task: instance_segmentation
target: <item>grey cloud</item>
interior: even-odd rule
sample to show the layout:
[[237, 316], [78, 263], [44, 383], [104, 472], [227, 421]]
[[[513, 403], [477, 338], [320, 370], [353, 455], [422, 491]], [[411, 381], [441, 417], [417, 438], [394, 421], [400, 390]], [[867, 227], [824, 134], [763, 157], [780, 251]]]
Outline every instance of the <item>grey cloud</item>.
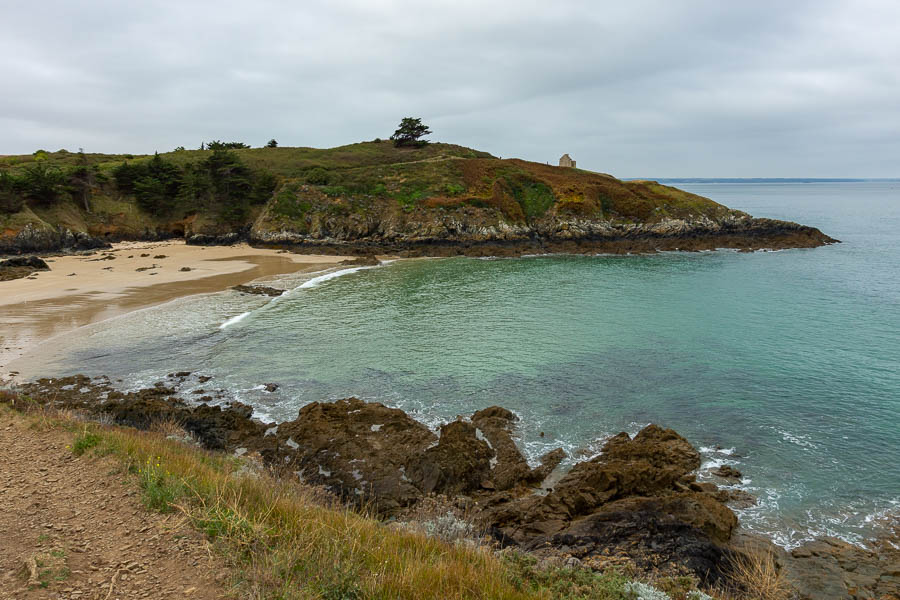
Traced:
[[568, 151], [586, 168], [628, 176], [896, 176], [900, 157], [900, 36], [895, 35], [900, 6], [890, 1], [725, 3], [713, 1], [561, 2], [492, 2], [450, 1], [154, 2], [8, 3], [0, 15], [0, 153], [30, 152], [39, 147], [146, 153], [216, 138], [241, 140], [258, 146], [273, 136], [283, 144], [326, 147], [389, 135], [402, 116], [421, 116], [433, 127], [435, 139], [472, 146], [498, 154], [549, 162]]

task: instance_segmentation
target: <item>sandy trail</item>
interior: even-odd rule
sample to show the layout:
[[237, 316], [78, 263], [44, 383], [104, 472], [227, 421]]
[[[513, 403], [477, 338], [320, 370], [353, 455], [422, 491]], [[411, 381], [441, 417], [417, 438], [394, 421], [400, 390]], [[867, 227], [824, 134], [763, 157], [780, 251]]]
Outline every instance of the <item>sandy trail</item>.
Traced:
[[312, 272], [328, 268], [350, 257], [342, 256], [300, 255], [250, 247], [245, 244], [209, 247], [187, 245], [180, 241], [150, 243], [130, 242], [115, 245], [113, 249], [86, 255], [68, 255], [46, 259], [51, 270], [37, 273], [30, 277], [0, 283], [0, 384], [13, 378], [16, 371], [13, 362], [25, 356], [39, 344], [63, 333], [136, 310], [193, 294], [216, 292], [263, 277], [304, 271]]
[[76, 458], [68, 447], [71, 435], [59, 429], [41, 431], [12, 410], [0, 410], [0, 520], [0, 597], [13, 599], [62, 598], [80, 599], [173, 598], [217, 599], [226, 595], [230, 576], [203, 537], [179, 516], [147, 512], [133, 480], [113, 457], [93, 458], [88, 453]]

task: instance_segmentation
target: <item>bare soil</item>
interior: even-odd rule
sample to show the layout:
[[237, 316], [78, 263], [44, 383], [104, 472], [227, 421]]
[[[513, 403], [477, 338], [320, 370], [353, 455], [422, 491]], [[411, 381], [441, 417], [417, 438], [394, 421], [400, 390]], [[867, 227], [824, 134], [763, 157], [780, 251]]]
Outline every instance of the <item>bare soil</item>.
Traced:
[[228, 596], [229, 575], [220, 558], [212, 553], [207, 541], [178, 514], [163, 515], [145, 510], [134, 478], [125, 472], [121, 463], [110, 457], [95, 458], [90, 451], [76, 458], [69, 447], [73, 436], [64, 430], [36, 427], [24, 417], [3, 409], [0, 413], [0, 590], [2, 600], [49, 598], [89, 600], [188, 598], [211, 600]]

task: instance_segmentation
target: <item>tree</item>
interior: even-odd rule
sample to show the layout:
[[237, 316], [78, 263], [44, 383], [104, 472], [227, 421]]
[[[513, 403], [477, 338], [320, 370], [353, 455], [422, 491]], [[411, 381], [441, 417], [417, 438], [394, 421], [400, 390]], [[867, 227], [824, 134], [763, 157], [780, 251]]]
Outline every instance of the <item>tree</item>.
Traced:
[[96, 183], [95, 173], [90, 167], [89, 162], [82, 148], [79, 148], [76, 164], [68, 173], [69, 182], [72, 194], [80, 198], [82, 202], [86, 212], [91, 212], [90, 202]]
[[24, 198], [19, 192], [20, 182], [16, 177], [4, 171], [0, 171], [0, 213], [14, 213], [20, 211], [24, 203]]
[[47, 167], [41, 162], [37, 162], [32, 166], [26, 168], [21, 180], [22, 189], [26, 198], [42, 205], [51, 205], [60, 195], [62, 185], [65, 179], [64, 175], [56, 168]]
[[399, 126], [390, 139], [394, 141], [394, 145], [398, 147], [407, 145], [412, 146], [423, 146], [429, 142], [419, 139], [433, 132], [427, 126], [422, 123], [421, 118], [414, 118], [408, 117], [403, 118]]
[[273, 138], [268, 141], [265, 147], [268, 148], [275, 148], [278, 146], [278, 142]]
[[250, 148], [250, 146], [242, 142], [223, 142], [219, 140], [214, 140], [206, 144], [206, 148], [213, 151], [220, 150], [239, 149], [243, 149]]

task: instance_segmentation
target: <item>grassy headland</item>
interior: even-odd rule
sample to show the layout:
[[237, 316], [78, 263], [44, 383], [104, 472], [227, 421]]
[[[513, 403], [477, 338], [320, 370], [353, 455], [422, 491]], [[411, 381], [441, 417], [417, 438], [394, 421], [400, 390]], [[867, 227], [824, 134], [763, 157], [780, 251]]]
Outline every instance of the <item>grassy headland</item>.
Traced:
[[[377, 140], [328, 149], [300, 148], [226, 148], [175, 151], [154, 155], [120, 155], [38, 151], [34, 154], [0, 157], [0, 243], [6, 250], [27, 249], [26, 236], [40, 251], [39, 233], [65, 229], [108, 241], [233, 233], [261, 242], [386, 244], [390, 243], [520, 241], [541, 237], [566, 240], [602, 236], [609, 238], [691, 232], [696, 223], [705, 228], [750, 218], [711, 200], [651, 181], [622, 181], [605, 174], [514, 159], [499, 159], [484, 152], [450, 144], [434, 143], [418, 147], [396, 147], [388, 141]], [[687, 224], [671, 229], [671, 222]]]

